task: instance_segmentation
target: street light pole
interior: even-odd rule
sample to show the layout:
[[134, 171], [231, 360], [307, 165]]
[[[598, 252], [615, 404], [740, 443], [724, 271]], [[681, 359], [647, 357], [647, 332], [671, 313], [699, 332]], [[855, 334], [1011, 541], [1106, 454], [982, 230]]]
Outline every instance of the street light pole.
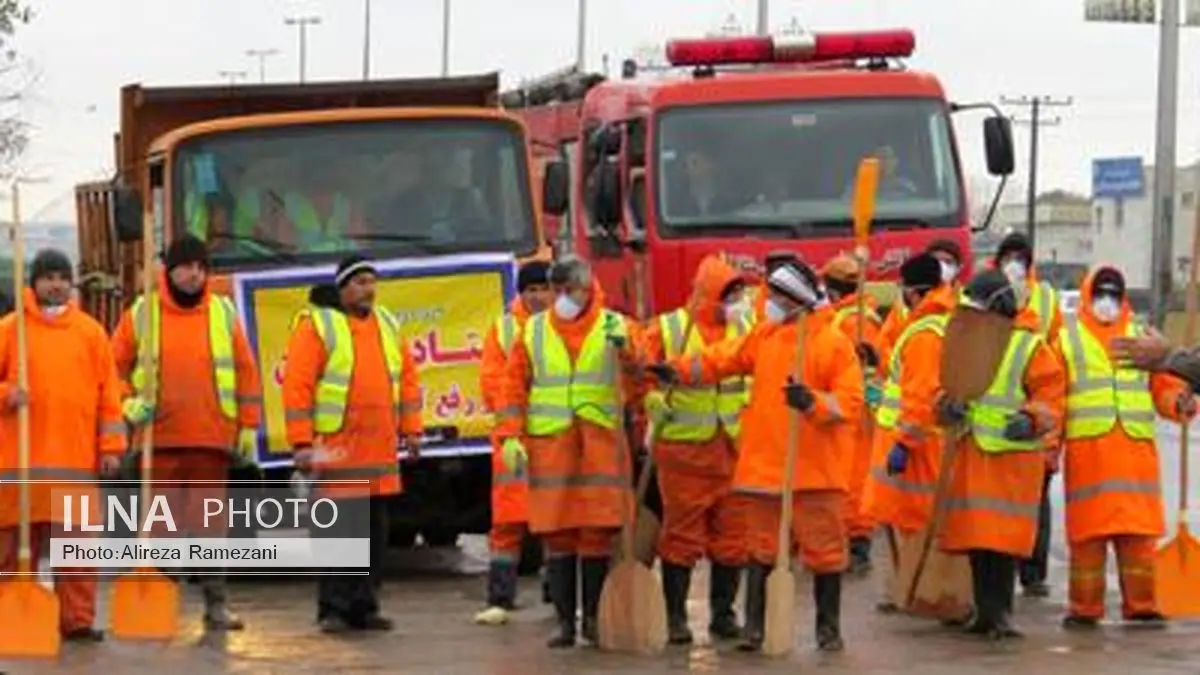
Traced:
[[362, 62], [362, 76], [364, 81], [369, 79], [370, 75], [370, 55], [371, 33], [371, 0], [364, 0], [364, 32]]
[[587, 18], [587, 0], [578, 0], [577, 35], [577, 43], [576, 66], [580, 72], [584, 72], [586, 58]]
[[757, 33], [760, 37], [769, 35], [770, 26], [769, 17], [769, 0], [758, 0], [757, 23]]
[[1179, 40], [1179, 0], [1166, 0], [1161, 3], [1162, 13], [1160, 28], [1158, 78], [1154, 197], [1152, 205], [1153, 235], [1152, 253], [1154, 262], [1152, 279], [1151, 318], [1155, 325], [1162, 327], [1173, 285], [1172, 260], [1174, 237], [1174, 195], [1175, 191]]
[[449, 77], [450, 43], [451, 19], [451, 0], [442, 0], [443, 7], [442, 28], [442, 56], [441, 71], [442, 77]]
[[268, 58], [278, 54], [279, 50], [273, 48], [269, 49], [250, 49], [246, 50], [246, 56], [253, 58], [257, 58], [260, 78], [260, 83], [266, 83], [266, 78], [265, 63]]
[[313, 16], [287, 17], [284, 19], [285, 25], [298, 27], [299, 53], [299, 80], [302, 85], [305, 82], [306, 72], [307, 27], [311, 25], [318, 25], [322, 22], [319, 16], [311, 15]]

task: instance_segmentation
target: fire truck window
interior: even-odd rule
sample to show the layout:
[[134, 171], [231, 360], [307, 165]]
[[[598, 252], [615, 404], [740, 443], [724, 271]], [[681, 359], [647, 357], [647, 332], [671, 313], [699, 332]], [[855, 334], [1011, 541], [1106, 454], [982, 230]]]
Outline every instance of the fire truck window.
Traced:
[[522, 140], [517, 129], [505, 122], [466, 119], [441, 121], [396, 121], [246, 130], [194, 140], [181, 145], [175, 161], [173, 227], [194, 232], [208, 240], [215, 266], [262, 265], [277, 261], [280, 255], [317, 262], [360, 250], [375, 256], [449, 253], [463, 250], [531, 252], [536, 244], [530, 184]]
[[698, 236], [699, 231], [753, 229], [756, 234], [775, 227], [793, 235], [819, 235], [852, 227], [850, 208], [858, 163], [866, 156], [877, 156], [883, 164], [876, 216], [891, 221], [910, 219], [933, 227], [958, 225], [962, 193], [943, 104], [932, 99], [887, 99], [837, 99], [675, 108], [658, 118], [656, 157], [657, 226], [668, 236]]

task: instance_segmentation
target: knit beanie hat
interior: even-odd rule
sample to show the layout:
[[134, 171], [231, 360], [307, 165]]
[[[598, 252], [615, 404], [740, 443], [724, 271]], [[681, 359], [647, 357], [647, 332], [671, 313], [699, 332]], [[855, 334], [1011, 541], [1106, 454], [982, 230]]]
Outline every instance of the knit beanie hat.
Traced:
[[369, 273], [377, 276], [378, 272], [369, 258], [359, 255], [352, 255], [342, 260], [339, 264], [336, 271], [334, 280], [335, 284], [339, 289], [344, 287], [352, 279], [360, 274]]
[[62, 274], [69, 280], [73, 279], [73, 271], [71, 263], [68, 257], [60, 251], [55, 249], [43, 249], [36, 254], [30, 266], [29, 277], [30, 286], [40, 278], [56, 273]]
[[176, 267], [189, 264], [196, 263], [207, 269], [209, 265], [208, 249], [204, 241], [191, 234], [187, 234], [176, 240], [168, 247], [165, 255], [164, 262], [168, 272]]
[[522, 265], [518, 273], [517, 284], [519, 292], [525, 292], [530, 286], [543, 285], [549, 284], [549, 272], [550, 266], [548, 262], [535, 260]]

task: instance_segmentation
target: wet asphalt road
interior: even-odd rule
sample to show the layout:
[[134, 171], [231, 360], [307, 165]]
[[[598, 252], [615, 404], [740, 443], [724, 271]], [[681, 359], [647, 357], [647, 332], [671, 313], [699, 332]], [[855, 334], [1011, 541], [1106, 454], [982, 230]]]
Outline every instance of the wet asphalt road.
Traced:
[[[1058, 510], [1052, 560], [1053, 596], [1047, 600], [1019, 600], [1018, 621], [1028, 634], [1025, 640], [1005, 645], [986, 644], [926, 622], [873, 612], [883, 571], [847, 581], [842, 623], [848, 651], [826, 657], [813, 649], [811, 603], [802, 597], [798, 617], [796, 653], [782, 660], [739, 654], [726, 645], [710, 646], [703, 632], [707, 619], [704, 573], [694, 581], [690, 613], [694, 630], [703, 643], [689, 649], [671, 648], [659, 658], [606, 654], [584, 647], [564, 652], [547, 650], [543, 645], [552, 628], [550, 607], [541, 604], [537, 579], [524, 580], [521, 609], [508, 627], [477, 627], [470, 618], [482, 606], [486, 545], [482, 537], [464, 538], [461, 549], [403, 551], [388, 562], [395, 576], [385, 588], [385, 611], [398, 622], [394, 634], [332, 638], [320, 634], [314, 629], [315, 600], [313, 583], [300, 581], [234, 583], [233, 602], [250, 626], [223, 639], [202, 635], [198, 622], [200, 602], [196, 588], [187, 589], [185, 633], [173, 644], [135, 644], [111, 640], [100, 645], [66, 646], [58, 662], [0, 662], [0, 671], [14, 675], [104, 673], [108, 675], [232, 673], [240, 674], [373, 673], [496, 675], [702, 672], [791, 673], [812, 669], [832, 675], [844, 673], [947, 675], [1002, 673], [1073, 675], [1200, 673], [1200, 622], [1179, 623], [1157, 633], [1109, 624], [1096, 634], [1067, 634], [1058, 627], [1064, 605], [1066, 556]], [[1164, 425], [1161, 436], [1168, 518], [1173, 528], [1177, 501], [1178, 432]], [[1117, 603], [1115, 578], [1109, 585], [1111, 604]], [[1053, 487], [1057, 507], [1061, 508], [1061, 483]], [[800, 593], [807, 597], [807, 587], [801, 578]]]

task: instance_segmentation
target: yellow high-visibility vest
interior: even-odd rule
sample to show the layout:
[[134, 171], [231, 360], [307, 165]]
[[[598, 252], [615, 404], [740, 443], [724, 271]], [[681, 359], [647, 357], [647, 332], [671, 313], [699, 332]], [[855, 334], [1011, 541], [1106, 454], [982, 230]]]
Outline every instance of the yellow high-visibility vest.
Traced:
[[[237, 316], [234, 304], [227, 296], [210, 295], [208, 306], [208, 339], [211, 355], [215, 387], [221, 412], [229, 419], [237, 419], [237, 381], [234, 350], [234, 338]], [[148, 313], [144, 296], [138, 297], [131, 309], [135, 343], [140, 351], [142, 338], [147, 334], [147, 321], [149, 321], [150, 348], [155, 359], [161, 362], [161, 305], [158, 293], [151, 293]], [[145, 376], [139, 357], [130, 376], [131, 383], [136, 390], [145, 392], [146, 386]]]
[[[855, 305], [850, 305], [837, 310], [831, 324], [834, 329], [840, 329], [842, 322], [858, 313], [858, 307]], [[865, 320], [877, 323], [881, 323], [881, 319], [871, 307], [863, 306]]]
[[498, 341], [503, 351], [506, 355], [511, 349], [517, 333], [518, 328], [516, 319], [512, 313], [506, 313], [496, 321], [496, 326]]
[[1053, 317], [1059, 306], [1060, 301], [1057, 290], [1046, 282], [1040, 281], [1032, 291], [1029, 301], [1030, 308], [1037, 312], [1039, 319], [1039, 334], [1046, 337], [1050, 329]]
[[946, 326], [950, 318], [948, 313], [925, 316], [907, 326], [901, 333], [894, 344], [889, 362], [889, 374], [884, 389], [882, 399], [875, 415], [877, 426], [886, 429], [894, 429], [899, 422], [900, 414], [901, 384], [901, 355], [904, 346], [909, 339], [921, 332], [930, 331], [939, 336], [944, 336]]
[[604, 310], [591, 328], [574, 363], [561, 337], [554, 328], [547, 312], [541, 312], [530, 318], [523, 333], [523, 341], [533, 371], [526, 418], [526, 432], [532, 436], [550, 436], [570, 430], [576, 416], [610, 430], [616, 430], [620, 397], [617, 391], [617, 363], [607, 337], [609, 332], [628, 339], [624, 318], [615, 312]]
[[[1060, 337], [1060, 341], [1069, 376], [1067, 406], [1066, 439], [1095, 438], [1109, 433], [1118, 423], [1131, 438], [1150, 441], [1155, 438], [1155, 423], [1156, 414], [1148, 374], [1144, 371], [1122, 366], [1114, 367], [1105, 348], [1076, 316], [1066, 318]], [[1125, 330], [1125, 335], [1132, 337], [1143, 333], [1142, 326], [1130, 321]]]
[[[339, 310], [321, 307], [302, 310], [293, 323], [304, 317], [309, 317], [325, 347], [326, 361], [316, 389], [313, 416], [314, 431], [321, 434], [334, 434], [342, 429], [347, 408], [349, 389], [355, 365], [353, 338], [348, 317]], [[409, 411], [403, 404], [400, 397], [403, 363], [398, 334], [399, 324], [391, 313], [376, 306], [374, 312], [391, 384], [393, 409], [398, 416]]]
[[1024, 374], [1035, 351], [1044, 341], [1041, 336], [1028, 330], [1016, 329], [1012, 333], [1002, 361], [990, 386], [980, 398], [969, 405], [967, 416], [970, 431], [981, 450], [990, 453], [1002, 453], [1020, 451], [1044, 450], [1041, 440], [1015, 441], [1006, 439], [1003, 434], [1009, 416], [1020, 411], [1028, 398], [1023, 385]]
[[[664, 422], [659, 433], [661, 438], [668, 441], [701, 442], [714, 438], [721, 426], [731, 438], [736, 439], [740, 432], [740, 415], [748, 400], [747, 378], [734, 377], [723, 380], [718, 386], [675, 386], [671, 399], [672, 415], [670, 420]], [[666, 360], [672, 361], [686, 354], [699, 354], [705, 346], [686, 309], [681, 308], [659, 316], [659, 321]], [[726, 326], [726, 340], [745, 335], [748, 330], [746, 321]]]

